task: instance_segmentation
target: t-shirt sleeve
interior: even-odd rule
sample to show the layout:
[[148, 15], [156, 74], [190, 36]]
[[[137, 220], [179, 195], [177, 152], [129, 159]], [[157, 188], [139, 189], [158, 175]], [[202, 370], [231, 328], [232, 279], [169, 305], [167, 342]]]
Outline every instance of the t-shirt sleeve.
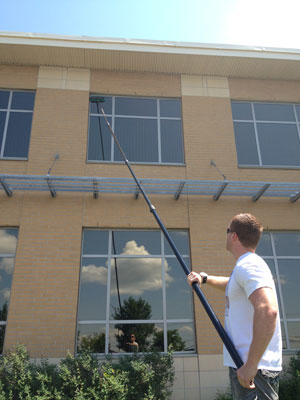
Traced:
[[270, 271], [268, 267], [264, 265], [246, 264], [247, 265], [242, 265], [237, 268], [236, 275], [236, 279], [239, 284], [245, 291], [248, 298], [256, 290], [263, 287], [268, 287], [273, 288], [274, 286], [273, 279]]

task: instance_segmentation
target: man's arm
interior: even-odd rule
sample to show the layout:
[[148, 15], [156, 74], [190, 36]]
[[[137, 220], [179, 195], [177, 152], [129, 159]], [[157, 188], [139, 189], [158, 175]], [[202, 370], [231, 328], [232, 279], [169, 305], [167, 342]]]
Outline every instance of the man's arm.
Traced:
[[249, 299], [254, 308], [253, 323], [253, 336], [249, 351], [247, 362], [237, 371], [238, 378], [242, 386], [251, 389], [255, 387], [253, 381], [258, 369], [258, 364], [266, 349], [274, 333], [276, 325], [276, 321], [278, 313], [278, 307], [275, 295], [272, 289], [268, 287], [256, 289], [250, 296]]
[[[208, 275], [207, 279], [206, 284], [210, 285], [218, 289], [225, 291], [226, 286], [229, 280], [229, 277], [225, 277]], [[202, 278], [201, 275], [193, 271], [187, 276], [187, 281], [191, 286], [193, 282], [197, 282], [201, 287], [202, 282]]]

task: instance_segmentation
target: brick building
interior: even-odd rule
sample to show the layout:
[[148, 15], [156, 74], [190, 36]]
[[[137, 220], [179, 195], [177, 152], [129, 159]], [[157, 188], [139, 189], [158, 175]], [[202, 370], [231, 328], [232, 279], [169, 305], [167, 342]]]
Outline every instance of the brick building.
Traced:
[[[286, 356], [300, 349], [299, 281], [300, 275], [300, 182], [300, 52], [296, 50], [269, 49], [163, 42], [2, 33], [0, 39], [0, 315], [1, 349], [8, 349], [18, 342], [26, 345], [32, 357], [47, 357], [54, 360], [87, 345], [93, 346], [97, 354], [130, 352], [127, 342], [134, 332], [141, 352], [157, 347], [164, 352], [171, 343], [175, 351], [176, 380], [173, 399], [213, 399], [217, 390], [225, 390], [228, 384], [227, 371], [222, 365], [222, 344], [198, 299], [194, 299], [180, 267], [125, 166], [107, 128], [97, 99], [101, 95], [105, 101], [101, 104], [137, 175], [188, 265], [199, 271], [216, 274], [230, 274], [235, 260], [225, 251], [226, 227], [232, 216], [240, 212], [251, 212], [261, 219], [265, 230], [258, 252], [267, 260], [277, 283]], [[223, 295], [204, 287], [205, 295], [218, 316], [223, 320], [224, 302]]]

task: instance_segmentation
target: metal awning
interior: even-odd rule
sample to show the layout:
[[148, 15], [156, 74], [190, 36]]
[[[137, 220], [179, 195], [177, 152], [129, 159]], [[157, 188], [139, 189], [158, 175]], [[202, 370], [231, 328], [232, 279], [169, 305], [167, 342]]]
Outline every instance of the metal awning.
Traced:
[[[171, 195], [177, 200], [183, 195], [188, 195], [211, 196], [214, 200], [218, 200], [222, 196], [243, 196], [250, 197], [254, 202], [258, 201], [261, 197], [286, 197], [292, 202], [297, 201], [300, 197], [300, 182], [270, 182], [238, 181], [220, 180], [222, 181], [200, 180], [142, 179], [140, 181], [147, 194]], [[133, 179], [125, 178], [89, 177], [61, 176], [39, 175], [22, 175], [0, 174], [0, 188], [7, 196], [11, 197], [15, 191], [49, 191], [52, 197], [56, 197], [57, 193], [62, 192], [83, 192], [90, 193], [96, 198], [103, 193], [120, 194], [131, 194], [137, 199], [139, 195], [139, 191], [136, 184]]]

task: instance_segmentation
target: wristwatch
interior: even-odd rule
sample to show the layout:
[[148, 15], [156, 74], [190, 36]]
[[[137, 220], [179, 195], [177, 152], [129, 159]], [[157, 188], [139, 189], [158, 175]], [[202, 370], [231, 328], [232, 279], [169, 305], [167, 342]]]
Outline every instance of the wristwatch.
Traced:
[[206, 284], [208, 276], [205, 272], [200, 272], [199, 276], [200, 275], [202, 279], [202, 284]]

